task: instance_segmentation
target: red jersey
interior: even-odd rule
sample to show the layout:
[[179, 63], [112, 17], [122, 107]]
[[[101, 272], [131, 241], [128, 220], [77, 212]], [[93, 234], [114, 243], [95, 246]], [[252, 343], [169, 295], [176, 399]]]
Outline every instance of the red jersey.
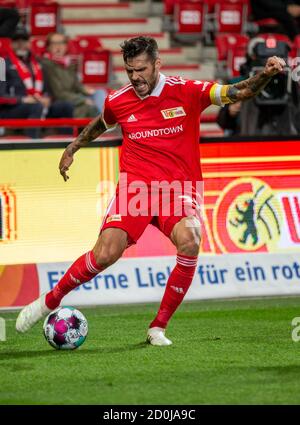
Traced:
[[159, 82], [151, 94], [143, 98], [138, 97], [131, 83], [111, 94], [106, 98], [103, 118], [108, 127], [118, 123], [121, 127], [123, 135], [123, 142], [120, 163], [120, 172], [126, 172], [134, 177], [149, 183], [154, 180], [160, 181], [164, 180], [195, 181], [202, 180], [199, 149], [200, 125], [200, 113], [212, 103], [220, 104], [222, 86], [214, 83], [190, 80], [185, 80], [179, 77], [167, 77], [160, 73]]

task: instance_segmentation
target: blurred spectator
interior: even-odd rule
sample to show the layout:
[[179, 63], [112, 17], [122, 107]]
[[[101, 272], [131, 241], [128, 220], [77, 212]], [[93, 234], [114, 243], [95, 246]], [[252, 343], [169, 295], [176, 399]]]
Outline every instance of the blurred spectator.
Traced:
[[43, 67], [46, 74], [51, 93], [56, 100], [69, 100], [74, 106], [74, 117], [94, 117], [102, 111], [106, 93], [104, 90], [95, 90], [94, 88], [88, 87], [80, 83], [77, 73], [77, 67], [72, 58], [68, 53], [68, 38], [63, 34], [57, 33], [53, 33], [48, 36], [46, 43], [47, 52], [42, 60]]
[[[8, 56], [6, 60], [6, 81], [0, 83], [0, 118], [68, 118], [73, 117], [73, 107], [71, 103], [67, 102], [52, 102], [46, 91], [44, 83], [44, 78], [41, 65], [31, 53], [29, 35], [27, 31], [24, 27], [18, 27], [12, 38], [12, 50], [8, 52]], [[26, 134], [30, 137], [35, 138], [40, 137], [40, 130], [35, 128], [26, 130]]]
[[227, 104], [222, 109], [221, 107], [217, 118], [217, 122], [224, 131], [224, 136], [230, 136], [240, 134], [240, 118], [241, 102], [237, 102], [232, 104]]
[[20, 16], [16, 8], [0, 8], [0, 37], [11, 37], [15, 30], [20, 18]]
[[270, 18], [276, 19], [282, 27], [284, 33], [289, 36], [292, 41], [296, 35], [300, 33], [300, 27], [299, 23], [298, 18], [300, 18], [300, 0], [251, 0], [251, 5], [254, 19], [258, 20]]

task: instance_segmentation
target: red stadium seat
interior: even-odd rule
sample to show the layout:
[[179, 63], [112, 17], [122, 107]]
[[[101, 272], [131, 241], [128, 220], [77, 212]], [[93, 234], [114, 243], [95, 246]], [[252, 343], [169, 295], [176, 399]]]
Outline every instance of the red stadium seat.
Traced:
[[59, 28], [59, 23], [60, 19], [59, 14], [59, 7], [58, 3], [54, 2], [36, 2], [34, 1], [31, 6], [30, 11], [30, 26], [32, 35], [47, 35], [48, 33], [57, 31]]
[[86, 51], [99, 51], [103, 50], [103, 48], [100, 37], [91, 35], [91, 36], [86, 35], [88, 36], [81, 35], [76, 37], [70, 41], [70, 48], [74, 54], [78, 54], [83, 52]]
[[215, 16], [217, 26], [216, 31], [219, 33], [242, 33], [246, 24], [247, 20], [248, 12], [248, 0], [219, 0], [215, 6]]
[[168, 15], [172, 16], [174, 12], [174, 8], [175, 6], [176, 0], [163, 0], [164, 10], [164, 15]]
[[247, 50], [247, 46], [250, 38], [244, 35], [236, 34], [220, 34], [216, 36], [217, 58], [218, 59], [217, 66], [217, 73], [220, 78], [224, 78], [228, 79], [236, 77], [240, 75], [239, 69], [241, 64], [245, 62]]
[[294, 45], [297, 50], [297, 56], [299, 56], [300, 52], [300, 35], [297, 35], [294, 39]]
[[218, 61], [222, 61], [226, 60], [228, 53], [229, 50], [237, 46], [240, 47], [246, 47], [249, 41], [249, 37], [244, 35], [234, 34], [220, 34], [216, 36], [216, 41], [217, 53]]
[[98, 52], [84, 52], [82, 55], [81, 71], [82, 77], [82, 82], [85, 84], [108, 84], [111, 74], [112, 65], [111, 56], [111, 52], [108, 50], [103, 50]]
[[46, 37], [44, 36], [35, 36], [31, 38], [31, 50], [34, 55], [38, 57], [42, 57], [44, 54], [46, 50]]
[[204, 27], [204, 18], [206, 10], [206, 5], [203, 0], [183, 0], [175, 4], [174, 14], [175, 28], [178, 34], [196, 34], [200, 36], [202, 34]]
[[1, 7], [15, 7], [22, 10], [23, 9], [30, 7], [30, 1], [28, 0], [3, 0], [1, 3]]
[[230, 78], [232, 78], [240, 76], [240, 66], [246, 62], [247, 46], [235, 45], [237, 46], [232, 46], [232, 47], [228, 52], [227, 64], [228, 76]]
[[81, 64], [80, 69], [82, 77], [82, 82], [85, 84], [108, 84], [111, 73], [112, 60], [110, 51], [106, 49], [103, 49], [100, 36], [92, 35], [83, 36], [78, 36], [69, 41], [69, 52], [75, 55], [79, 55]]

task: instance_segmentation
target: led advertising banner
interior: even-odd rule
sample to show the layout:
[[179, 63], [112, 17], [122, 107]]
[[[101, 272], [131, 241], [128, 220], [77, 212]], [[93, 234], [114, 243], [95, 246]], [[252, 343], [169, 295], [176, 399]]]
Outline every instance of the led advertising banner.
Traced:
[[[75, 160], [70, 170], [68, 182], [64, 182], [58, 171], [58, 165], [63, 149], [18, 149], [0, 150], [0, 306], [23, 305], [41, 291], [50, 288], [64, 272], [68, 264], [93, 246], [118, 178], [120, 148], [106, 148], [94, 147], [80, 150], [75, 156]], [[226, 292], [226, 285], [233, 284], [235, 278], [240, 283], [242, 271], [235, 275], [235, 268], [239, 266], [240, 254], [253, 254], [245, 257], [250, 263], [244, 264], [245, 282], [249, 282], [247, 268], [252, 270], [256, 263], [251, 263], [252, 257], [257, 263], [257, 267], [261, 267], [259, 258], [264, 258], [264, 264], [270, 263], [271, 271], [257, 272], [254, 281], [275, 284], [273, 293], [281, 293], [279, 287], [283, 281], [300, 281], [297, 259], [300, 251], [300, 146], [298, 141], [262, 142], [225, 142], [200, 144], [204, 182], [204, 219], [199, 264], [208, 264], [201, 272], [218, 270], [225, 260], [228, 271], [223, 283], [220, 275], [218, 279], [223, 286], [222, 292], [214, 292], [215, 296], [234, 296], [234, 291]], [[141, 269], [151, 277], [151, 270], [157, 268], [155, 257], [165, 256], [165, 268], [155, 273], [163, 273], [168, 276], [168, 267], [172, 267], [175, 249], [169, 240], [150, 224], [137, 244], [127, 250], [121, 263], [117, 266], [118, 275], [124, 275], [121, 287], [117, 282], [114, 289], [119, 288], [120, 294], [127, 294], [134, 277], [138, 284], [134, 267], [136, 258], [140, 259]], [[204, 275], [198, 273], [199, 293], [193, 297], [203, 298], [205, 285], [215, 280], [213, 276], [203, 283]], [[151, 291], [156, 287], [158, 300], [165, 284], [161, 274], [160, 284], [153, 284]], [[147, 301], [146, 290], [142, 290], [133, 298], [137, 301]], [[105, 298], [107, 303], [119, 298], [123, 302], [130, 302], [132, 296], [119, 297]], [[284, 286], [283, 293], [295, 293], [295, 286], [290, 285], [288, 291]], [[271, 267], [278, 265], [279, 257], [281, 265], [277, 275]], [[239, 284], [235, 295], [243, 295]], [[205, 296], [209, 297], [210, 292], [206, 288]], [[124, 286], [128, 278], [128, 289]], [[151, 299], [156, 299], [152, 293]]]

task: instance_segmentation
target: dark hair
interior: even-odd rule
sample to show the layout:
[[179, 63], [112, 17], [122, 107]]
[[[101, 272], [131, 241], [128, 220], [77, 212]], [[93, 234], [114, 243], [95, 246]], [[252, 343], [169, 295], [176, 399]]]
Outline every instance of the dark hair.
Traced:
[[124, 61], [126, 63], [128, 59], [131, 59], [143, 53], [147, 53], [150, 59], [154, 62], [158, 57], [158, 46], [156, 40], [150, 37], [144, 36], [140, 36], [124, 41], [121, 45], [122, 52]]

